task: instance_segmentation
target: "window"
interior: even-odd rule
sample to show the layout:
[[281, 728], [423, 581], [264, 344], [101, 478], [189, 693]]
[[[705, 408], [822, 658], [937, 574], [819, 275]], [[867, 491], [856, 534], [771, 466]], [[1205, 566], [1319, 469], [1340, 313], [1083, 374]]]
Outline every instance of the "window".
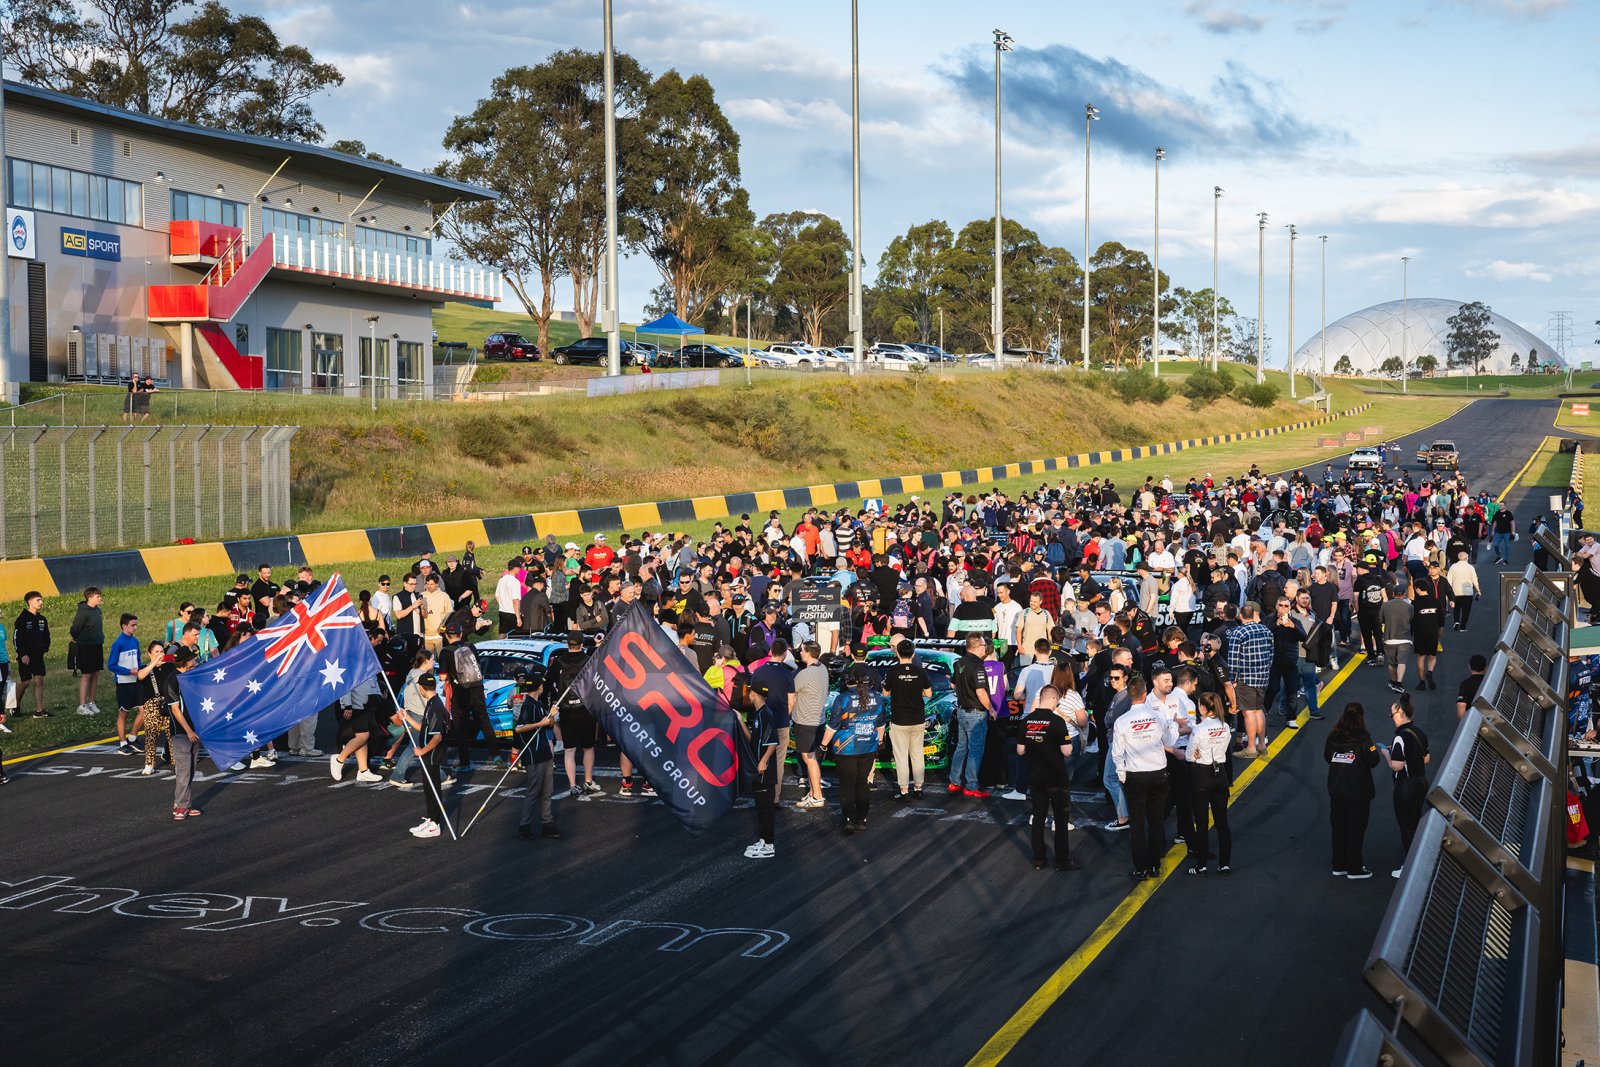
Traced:
[[335, 392], [343, 390], [343, 334], [313, 332], [310, 339], [311, 353], [311, 388], [316, 391]]
[[112, 223], [143, 225], [142, 184], [53, 166], [12, 159], [10, 163], [9, 201], [11, 205]]
[[398, 341], [396, 345], [396, 354], [399, 385], [399, 395], [404, 398], [420, 398], [423, 394], [424, 355], [422, 343]]
[[242, 229], [245, 218], [245, 204], [207, 195], [173, 190], [172, 195], [172, 218], [176, 220], [195, 220]]
[[427, 255], [430, 250], [431, 242], [424, 238], [408, 234], [381, 230], [369, 227], [360, 226], [355, 229], [355, 242], [357, 246], [383, 251], [413, 255]]
[[388, 339], [380, 338], [376, 340], [376, 359], [373, 358], [373, 338], [364, 335], [359, 341], [359, 371], [363, 393], [367, 395], [387, 395], [389, 376], [388, 363], [389, 353], [388, 349], [389, 343]]
[[290, 235], [325, 236], [337, 234], [341, 228], [335, 220], [272, 208], [264, 208], [261, 213], [263, 231]]
[[265, 380], [264, 387], [271, 391], [298, 391], [301, 386], [301, 350], [302, 336], [299, 330], [268, 328], [266, 332]]

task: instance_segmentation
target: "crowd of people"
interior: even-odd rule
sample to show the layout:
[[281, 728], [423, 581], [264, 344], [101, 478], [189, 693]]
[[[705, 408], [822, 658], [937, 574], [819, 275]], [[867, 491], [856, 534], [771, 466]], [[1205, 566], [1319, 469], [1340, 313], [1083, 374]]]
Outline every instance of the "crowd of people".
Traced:
[[[1327, 468], [1319, 480], [1304, 474], [1146, 481], [1130, 491], [1099, 477], [1012, 496], [999, 492], [833, 509], [720, 523], [703, 539], [662, 531], [525, 545], [489, 584], [472, 545], [438, 563], [430, 553], [357, 595], [357, 609], [385, 673], [251, 755], [248, 767], [272, 767], [280, 750], [316, 758], [318, 726], [334, 737], [328, 772], [337, 781], [353, 758], [359, 779], [427, 793], [426, 816], [412, 834], [439, 836], [443, 791], [474, 764], [505, 771], [520, 752], [529, 780], [521, 832], [557, 837], [551, 804], [556, 754], [564, 755], [568, 797], [592, 796], [599, 725], [568, 688], [587, 655], [621, 611], [648, 610], [675, 638], [693, 667], [741, 713], [757, 756], [751, 797], [759, 834], [746, 856], [771, 858], [786, 761], [793, 758], [801, 794], [793, 811], [823, 809], [822, 765], [836, 768], [843, 832], [863, 832], [885, 753], [893, 764], [883, 783], [903, 803], [924, 795], [934, 646], [944, 650], [953, 700], [945, 791], [962, 798], [1031, 801], [1034, 866], [1051, 863], [1045, 834], [1054, 826], [1054, 866], [1072, 870], [1070, 788], [1088, 783], [1115, 812], [1104, 831], [1129, 833], [1134, 877], [1153, 877], [1168, 846], [1171, 819], [1193, 874], [1230, 873], [1234, 856], [1226, 806], [1236, 763], [1266, 754], [1274, 715], [1286, 730], [1323, 717], [1318, 686], [1358, 651], [1386, 675], [1406, 718], [1408, 667], [1417, 690], [1432, 690], [1444, 629], [1466, 630], [1480, 589], [1474, 563], [1484, 554], [1504, 562], [1518, 533], [1515, 515], [1453, 474], [1416, 481], [1402, 470], [1375, 477]], [[266, 564], [222, 593], [215, 610], [184, 603], [155, 640], [141, 643], [138, 618], [125, 614], [107, 658], [97, 590], [86, 590], [72, 633], [83, 714], [95, 714], [93, 670], [110, 669], [116, 680], [119, 752], [181, 765], [172, 818], [199, 816], [188, 790], [194, 735], [177, 698], [176, 676], [281, 616], [317, 587], [309, 566], [280, 586]], [[517, 681], [518, 707], [510, 746], [490, 726], [475, 639], [492, 634], [568, 634], [567, 651]], [[1353, 706], [1328, 734], [1336, 874], [1364, 878], [1352, 780], [1376, 764], [1362, 708]], [[13, 625], [20, 705], [30, 688], [39, 715], [49, 633], [34, 593]], [[619, 795], [653, 795], [653, 788], [623, 757]], [[1414, 739], [1398, 757], [1410, 775], [1418, 747]]]

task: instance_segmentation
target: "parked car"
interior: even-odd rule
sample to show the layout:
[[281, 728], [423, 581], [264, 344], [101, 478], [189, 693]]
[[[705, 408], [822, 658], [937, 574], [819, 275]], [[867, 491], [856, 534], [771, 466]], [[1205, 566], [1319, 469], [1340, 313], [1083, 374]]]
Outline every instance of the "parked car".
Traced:
[[[551, 352], [551, 359], [558, 365], [587, 363], [604, 366], [607, 356], [607, 339], [602, 336], [579, 339], [571, 344], [555, 349]], [[621, 340], [621, 365], [625, 367], [636, 362], [635, 345], [631, 342]]]
[[748, 365], [755, 368], [776, 369], [785, 369], [790, 365], [783, 358], [775, 356], [763, 349], [753, 349], [749, 354]]
[[678, 365], [685, 368], [696, 367], [729, 367], [742, 365], [743, 351], [729, 346], [701, 343], [683, 345], [676, 353]]
[[960, 358], [946, 351], [936, 345], [912, 342], [907, 345], [910, 349], [925, 356], [928, 362], [958, 362]]
[[781, 359], [789, 366], [811, 366], [820, 365], [824, 362], [818, 353], [813, 350], [808, 346], [783, 343], [768, 346], [766, 350], [768, 355]]
[[655, 367], [663, 366], [660, 361], [661, 356], [659, 347], [653, 343], [632, 341], [637, 364]]
[[485, 359], [529, 360], [536, 361], [541, 359], [541, 354], [537, 345], [517, 333], [491, 333], [483, 343], [482, 352]]
[[883, 370], [890, 371], [908, 371], [911, 367], [919, 365], [920, 361], [905, 353], [892, 351], [884, 351], [873, 357], [873, 361]]
[[874, 360], [881, 360], [883, 356], [893, 353], [915, 362], [926, 362], [926, 356], [922, 353], [917, 351], [907, 344], [891, 342], [879, 342], [870, 347], [867, 358]]

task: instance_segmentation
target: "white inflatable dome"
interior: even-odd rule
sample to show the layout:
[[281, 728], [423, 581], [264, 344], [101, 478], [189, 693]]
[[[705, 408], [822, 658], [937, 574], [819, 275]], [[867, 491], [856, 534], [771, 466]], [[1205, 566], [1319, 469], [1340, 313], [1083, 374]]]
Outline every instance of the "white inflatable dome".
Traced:
[[[1397, 300], [1369, 307], [1330, 323], [1326, 330], [1326, 371], [1332, 373], [1341, 356], [1348, 355], [1356, 375], [1377, 375], [1379, 366], [1405, 348], [1404, 361], [1413, 367], [1418, 358], [1430, 354], [1436, 358], [1438, 373], [1447, 373], [1447, 320], [1456, 314], [1464, 302], [1432, 298], [1413, 298], [1406, 302]], [[1536, 352], [1539, 365], [1561, 365], [1560, 357], [1549, 345], [1512, 321], [1491, 311], [1491, 324], [1500, 337], [1500, 344], [1482, 366], [1484, 373], [1507, 374], [1527, 369], [1530, 353]], [[1296, 350], [1294, 360], [1298, 370], [1323, 371], [1323, 334], [1318, 332]], [[1515, 368], [1511, 362], [1514, 353], [1519, 357]]]

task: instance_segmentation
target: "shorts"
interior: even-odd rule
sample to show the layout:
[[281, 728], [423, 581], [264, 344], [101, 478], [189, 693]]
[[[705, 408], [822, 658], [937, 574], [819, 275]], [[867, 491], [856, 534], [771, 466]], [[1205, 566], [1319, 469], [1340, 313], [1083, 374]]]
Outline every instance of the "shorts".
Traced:
[[1397, 662], [1404, 659], [1412, 651], [1412, 641], [1385, 641], [1384, 646], [1385, 655], [1390, 662]]
[[1236, 703], [1239, 711], [1260, 711], [1264, 709], [1264, 689], [1242, 683], [1235, 683], [1235, 690]]
[[588, 708], [580, 706], [561, 709], [559, 724], [562, 741], [565, 747], [585, 750], [595, 748], [598, 736], [598, 723]]
[[28, 663], [21, 662], [20, 656], [18, 662], [18, 682], [25, 682], [34, 678], [44, 678], [46, 671], [43, 655], [30, 655]]
[[146, 699], [145, 692], [146, 686], [138, 682], [124, 683], [119, 683], [115, 685], [117, 706], [120, 711], [132, 712], [139, 709]]
[[814, 753], [820, 749], [820, 741], [823, 734], [823, 727], [819, 725], [811, 726], [795, 723], [792, 728], [795, 750], [797, 754], [802, 754]]
[[76, 658], [77, 669], [82, 673], [95, 673], [104, 669], [105, 657], [103, 645], [86, 645], [78, 644]]
[[1438, 630], [1421, 629], [1414, 631], [1414, 650], [1417, 655], [1430, 656], [1439, 654], [1440, 634]]

